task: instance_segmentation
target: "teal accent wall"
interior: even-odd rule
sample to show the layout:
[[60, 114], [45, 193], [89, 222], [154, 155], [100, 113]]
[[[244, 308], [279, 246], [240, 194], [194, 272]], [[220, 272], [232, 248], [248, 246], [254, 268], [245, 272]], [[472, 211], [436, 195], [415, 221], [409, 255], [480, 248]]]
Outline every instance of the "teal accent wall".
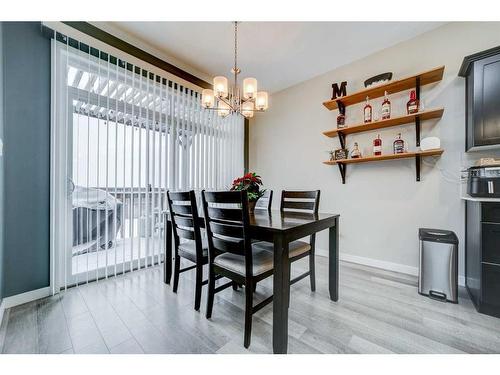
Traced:
[[3, 224], [3, 266], [2, 298], [49, 286], [50, 274], [49, 220], [50, 210], [50, 132], [51, 56], [50, 39], [43, 36], [40, 22], [2, 22], [1, 45], [3, 68], [3, 141], [4, 145], [2, 182], [3, 200], [2, 220]]
[[[3, 274], [4, 262], [3, 255], [4, 251], [3, 234], [4, 218], [3, 203], [4, 199], [3, 158], [3, 152], [0, 152], [0, 304], [3, 297]], [[3, 67], [4, 63], [3, 54], [3, 22], [0, 22], [0, 141], [3, 145], [3, 126], [4, 122], [3, 99]], [[0, 144], [0, 148], [2, 145]]]

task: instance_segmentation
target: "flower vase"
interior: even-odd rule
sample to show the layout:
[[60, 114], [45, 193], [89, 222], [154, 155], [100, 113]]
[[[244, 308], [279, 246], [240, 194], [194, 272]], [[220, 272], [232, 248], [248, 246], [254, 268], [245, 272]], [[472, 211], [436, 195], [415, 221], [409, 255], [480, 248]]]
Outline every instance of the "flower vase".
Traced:
[[255, 208], [257, 201], [249, 201], [248, 204], [248, 210], [250, 214], [253, 214], [255, 210]]

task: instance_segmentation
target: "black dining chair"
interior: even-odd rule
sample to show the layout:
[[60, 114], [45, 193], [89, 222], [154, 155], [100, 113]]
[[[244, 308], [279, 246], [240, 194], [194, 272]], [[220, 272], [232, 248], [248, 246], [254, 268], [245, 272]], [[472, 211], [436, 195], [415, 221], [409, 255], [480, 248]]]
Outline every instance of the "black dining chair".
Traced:
[[[174, 260], [174, 269], [173, 292], [177, 293], [179, 278], [181, 273], [194, 269], [196, 270], [195, 283], [195, 310], [198, 311], [200, 307], [202, 288], [208, 281], [203, 281], [203, 265], [208, 264], [208, 245], [206, 239], [202, 238], [196, 201], [195, 191], [173, 192], [167, 191], [167, 198], [173, 230], [174, 244], [175, 253]], [[181, 269], [180, 264], [181, 257], [186, 259], [195, 264]]]
[[271, 211], [272, 204], [273, 192], [272, 190], [267, 189], [264, 193], [264, 195], [260, 197], [256, 203], [255, 208], [257, 210], [264, 210]]
[[[310, 191], [284, 191], [283, 189], [281, 196], [280, 210], [282, 213], [293, 212], [300, 212], [313, 214], [317, 214], [319, 208], [320, 190]], [[316, 234], [310, 235], [309, 243], [304, 241], [297, 240], [289, 243], [289, 256], [290, 264], [309, 255], [309, 271], [298, 276], [290, 281], [290, 285], [295, 283], [308, 276], [310, 276], [311, 291], [315, 292], [315, 261], [314, 257], [315, 251], [315, 244]], [[263, 248], [270, 252], [274, 252], [274, 244], [262, 241], [258, 243], [259, 248]]]
[[[287, 191], [283, 190], [281, 196], [281, 201], [280, 208], [281, 212], [301, 212], [317, 214], [319, 209], [320, 190], [308, 191]], [[293, 284], [310, 275], [310, 281], [311, 291], [315, 292], [315, 244], [316, 234], [310, 235], [309, 243], [300, 240], [292, 241], [289, 245], [289, 256], [290, 264], [309, 255], [309, 271], [291, 280], [289, 284]]]
[[[211, 318], [215, 293], [219, 292], [232, 284], [245, 285], [245, 314], [244, 345], [247, 349], [250, 344], [252, 321], [252, 315], [271, 302], [273, 297], [271, 296], [254, 306], [253, 301], [253, 290], [255, 284], [273, 274], [273, 254], [268, 251], [256, 248], [251, 242], [249, 230], [249, 219], [247, 191], [240, 191], [208, 192], [202, 191], [202, 198], [208, 242], [209, 254], [209, 275], [206, 317]], [[231, 279], [233, 283], [215, 287], [216, 276], [221, 276]]]

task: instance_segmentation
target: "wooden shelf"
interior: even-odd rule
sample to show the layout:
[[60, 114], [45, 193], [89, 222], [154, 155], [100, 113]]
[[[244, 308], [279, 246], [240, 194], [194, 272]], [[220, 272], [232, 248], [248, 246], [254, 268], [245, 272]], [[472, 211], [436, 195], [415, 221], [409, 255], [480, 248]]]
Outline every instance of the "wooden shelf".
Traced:
[[370, 156], [354, 159], [344, 159], [332, 161], [326, 161], [322, 163], [329, 165], [344, 164], [351, 164], [368, 162], [388, 160], [398, 159], [411, 158], [418, 156], [433, 156], [440, 155], [445, 151], [442, 149], [435, 149], [433, 150], [421, 151], [402, 153], [404, 154], [389, 154], [378, 156]]
[[377, 98], [383, 96], [385, 91], [391, 94], [402, 91], [440, 81], [442, 79], [445, 67], [443, 66], [415, 75], [397, 80], [391, 81], [385, 84], [379, 85], [362, 90], [355, 93], [338, 98], [334, 100], [325, 101], [323, 105], [330, 110], [338, 109], [338, 103], [340, 102], [345, 106], [347, 106], [359, 103], [365, 100], [367, 96], [371, 99]]
[[347, 164], [352, 164], [370, 162], [389, 160], [412, 158], [415, 158], [416, 172], [416, 181], [420, 181], [421, 157], [430, 156], [436, 156], [440, 155], [445, 151], [442, 149], [433, 149], [433, 150], [410, 152], [405, 153], [401, 154], [390, 154], [378, 156], [369, 156], [361, 158], [351, 159], [345, 159], [330, 161], [326, 161], [322, 163], [329, 165], [337, 165], [339, 169], [341, 176], [343, 185], [344, 183], [345, 185], [346, 169]]
[[443, 108], [421, 111], [419, 113], [392, 118], [364, 124], [358, 124], [341, 129], [333, 129], [322, 133], [328, 137], [337, 137], [339, 133], [344, 135], [351, 134], [396, 126], [414, 123], [418, 118], [421, 120], [426, 120], [436, 118], [441, 118], [444, 111]]

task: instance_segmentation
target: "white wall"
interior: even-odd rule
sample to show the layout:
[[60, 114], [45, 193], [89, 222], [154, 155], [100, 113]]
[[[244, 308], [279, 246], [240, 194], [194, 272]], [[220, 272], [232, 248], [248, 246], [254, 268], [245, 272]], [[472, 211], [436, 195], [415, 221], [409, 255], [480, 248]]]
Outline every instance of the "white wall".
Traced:
[[[464, 203], [460, 199], [459, 185], [460, 171], [481, 154], [466, 155], [464, 151], [465, 137], [465, 81], [457, 75], [464, 56], [500, 45], [500, 23], [452, 23], [292, 87], [271, 96], [270, 108], [267, 113], [257, 115], [250, 123], [250, 169], [261, 175], [267, 188], [273, 188], [279, 197], [280, 189], [321, 189], [320, 211], [340, 213], [340, 250], [345, 259], [364, 261], [368, 259], [376, 265], [414, 273], [418, 264], [418, 227], [427, 227], [453, 230], [460, 239], [460, 275], [464, 274]], [[437, 67], [446, 65], [443, 82], [422, 88], [422, 98], [426, 109], [444, 106], [445, 111], [441, 120], [423, 122], [421, 136], [438, 135], [445, 151], [441, 158], [426, 158], [426, 163], [422, 165], [421, 182], [415, 182], [415, 161], [411, 159], [352, 165], [347, 166], [346, 184], [342, 186], [338, 167], [321, 164], [328, 159], [327, 150], [340, 148], [338, 140], [325, 137], [322, 132], [335, 127], [337, 111], [328, 111], [321, 103], [331, 97], [331, 83], [348, 80], [348, 94], [362, 89], [365, 79], [381, 72], [392, 71], [395, 79]], [[397, 133], [401, 132], [410, 150], [415, 149], [414, 126], [390, 128], [379, 132], [383, 141], [383, 153], [389, 153]], [[358, 142], [364, 154], [372, 154], [372, 142], [378, 132], [369, 132], [346, 137], [348, 148], [352, 148], [353, 142]], [[393, 115], [404, 114], [408, 92], [390, 95]], [[352, 124], [361, 121], [362, 104], [347, 108], [347, 123]], [[327, 249], [327, 234], [321, 233], [316, 244], [321, 251]], [[338, 40], [330, 40], [325, 36], [325, 48], [337, 48]], [[372, 100], [374, 111], [380, 109], [381, 100]], [[274, 208], [279, 206], [279, 198], [274, 201]], [[486, 155], [500, 156], [498, 151]], [[350, 43], [347, 35], [343, 43]], [[310, 56], [316, 60], [322, 56]]]

